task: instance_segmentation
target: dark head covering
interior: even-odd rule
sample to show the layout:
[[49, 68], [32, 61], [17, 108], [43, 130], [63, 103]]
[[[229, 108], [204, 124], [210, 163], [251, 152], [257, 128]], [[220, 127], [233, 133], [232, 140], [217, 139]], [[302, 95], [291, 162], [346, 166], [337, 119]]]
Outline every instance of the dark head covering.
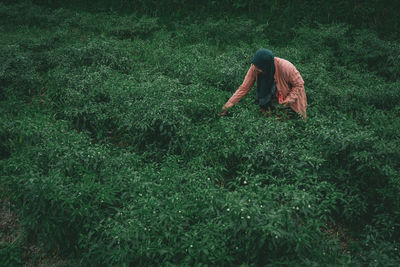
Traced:
[[268, 107], [270, 104], [276, 89], [275, 84], [274, 78], [275, 70], [274, 57], [273, 53], [269, 50], [263, 48], [259, 48], [256, 52], [251, 62], [259, 69], [263, 70], [263, 73], [259, 73], [257, 77], [257, 81], [256, 102], [263, 108]]

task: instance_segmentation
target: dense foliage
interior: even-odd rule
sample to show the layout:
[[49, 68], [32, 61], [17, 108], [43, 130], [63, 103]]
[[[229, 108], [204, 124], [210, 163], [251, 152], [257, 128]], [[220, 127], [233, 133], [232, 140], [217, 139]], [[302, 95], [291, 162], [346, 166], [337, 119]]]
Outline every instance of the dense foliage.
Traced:
[[[14, 205], [22, 225], [29, 234], [24, 242], [35, 242], [60, 256], [78, 260], [82, 266], [191, 265], [276, 265], [281, 264], [326, 265], [380, 265], [395, 266], [400, 263], [399, 245], [400, 237], [400, 42], [381, 39], [374, 30], [355, 28], [348, 23], [299, 25], [293, 30], [293, 38], [283, 44], [271, 39], [272, 25], [260, 23], [248, 16], [209, 17], [205, 19], [183, 18], [164, 23], [165, 18], [131, 13], [123, 16], [112, 12], [94, 13], [78, 12], [62, 8], [50, 9], [27, 2], [0, 4], [1, 25], [0, 54], [0, 197], [7, 196]], [[277, 113], [266, 119], [253, 103], [252, 92], [230, 111], [228, 116], [217, 119], [216, 114], [242, 81], [254, 51], [260, 47], [269, 48], [278, 56], [294, 63], [304, 78], [309, 105], [307, 121], [296, 120], [282, 121]], [[21, 265], [21, 251], [15, 244], [0, 244], [0, 257]]]
[[[312, 23], [316, 21], [323, 23], [348, 23], [358, 27], [366, 27], [374, 29], [381, 35], [394, 38], [399, 38], [400, 18], [400, 2], [396, 0], [340, 0], [330, 1], [328, 5], [325, 0], [246, 0], [165, 0], [161, 1], [153, 0], [99, 0], [95, 1], [87, 0], [30, 0], [34, 3], [55, 8], [66, 7], [78, 10], [83, 8], [94, 12], [101, 11], [115, 11], [127, 13], [134, 11], [153, 16], [162, 16], [178, 18], [185, 16], [197, 17], [206, 14], [212, 14], [221, 17], [228, 17], [232, 14], [246, 14], [259, 22], [271, 25], [270, 32], [276, 37], [288, 36], [288, 31], [293, 27], [298, 27], [299, 23]], [[17, 0], [3, 0], [14, 2]]]

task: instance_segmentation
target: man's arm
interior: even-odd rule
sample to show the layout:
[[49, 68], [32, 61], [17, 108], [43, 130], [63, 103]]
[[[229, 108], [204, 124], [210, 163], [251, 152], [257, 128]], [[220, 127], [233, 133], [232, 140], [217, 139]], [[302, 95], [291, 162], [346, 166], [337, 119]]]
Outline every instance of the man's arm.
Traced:
[[256, 73], [254, 65], [251, 65], [251, 66], [248, 71], [243, 82], [232, 96], [226, 103], [223, 107], [223, 111], [225, 111], [238, 103], [251, 89], [256, 79]]
[[282, 103], [283, 104], [290, 104], [295, 103], [301, 90], [304, 90], [304, 82], [300, 74], [297, 69], [293, 66], [293, 68], [290, 72], [289, 77], [289, 81], [288, 81], [292, 87], [291, 90]]

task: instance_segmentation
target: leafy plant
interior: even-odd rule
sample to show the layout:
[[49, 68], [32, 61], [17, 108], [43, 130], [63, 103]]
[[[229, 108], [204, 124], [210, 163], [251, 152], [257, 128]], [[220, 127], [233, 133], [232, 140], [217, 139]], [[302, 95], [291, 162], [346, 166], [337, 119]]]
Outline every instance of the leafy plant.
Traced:
[[[264, 13], [260, 24], [257, 14], [249, 16], [239, 10], [255, 11], [255, 2], [235, 2], [234, 11], [225, 15], [190, 16], [185, 18], [183, 7], [197, 7], [193, 1], [167, 1], [152, 9], [155, 1], [121, 2], [103, 6], [101, 12], [77, 10], [86, 2], [76, 3], [75, 9], [57, 7], [58, 1], [47, 1], [48, 8], [29, 2], [10, 3], [0, 3], [0, 15], [8, 19], [0, 28], [4, 32], [0, 48], [4, 65], [0, 66], [0, 185], [17, 209], [21, 225], [28, 234], [27, 242], [39, 244], [53, 254], [78, 260], [81, 266], [180, 265], [397, 265], [400, 221], [399, 126], [398, 42], [385, 40], [372, 30], [344, 23], [322, 23], [333, 19], [314, 17], [319, 23], [310, 22], [304, 11], [307, 3], [297, 4], [290, 0], [283, 10], [278, 3], [259, 3]], [[278, 109], [267, 119], [254, 104], [252, 91], [223, 117], [216, 117], [222, 106], [240, 85], [249, 67], [252, 54], [258, 47], [268, 47], [276, 56], [292, 61], [303, 77], [308, 100], [307, 120], [285, 120], [283, 107]], [[354, 5], [343, 1], [330, 5], [312, 1], [320, 9], [342, 21]], [[16, 265], [22, 265], [20, 246], [4, 243], [0, 248], [0, 255]], [[168, 5], [176, 6], [176, 15], [155, 17]], [[223, 8], [232, 1], [212, 1], [203, 7]], [[118, 14], [115, 10], [130, 5], [137, 7], [136, 13]], [[374, 14], [363, 3], [358, 14]], [[288, 21], [276, 17], [278, 9], [283, 17], [293, 14]], [[336, 6], [335, 11], [324, 8]]]

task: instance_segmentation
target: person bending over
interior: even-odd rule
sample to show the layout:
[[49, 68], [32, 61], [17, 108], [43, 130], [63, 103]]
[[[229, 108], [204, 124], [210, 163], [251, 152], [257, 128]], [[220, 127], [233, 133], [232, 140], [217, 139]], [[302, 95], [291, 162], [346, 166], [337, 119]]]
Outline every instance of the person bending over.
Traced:
[[304, 82], [300, 74], [293, 64], [283, 58], [274, 57], [273, 53], [269, 50], [262, 48], [257, 50], [251, 61], [251, 65], [247, 73], [243, 82], [229, 100], [223, 106], [220, 116], [226, 115], [228, 109], [237, 104], [250, 90], [256, 81], [257, 86], [256, 93], [256, 103], [260, 106], [262, 113], [267, 112], [269, 115], [273, 109], [282, 105], [287, 108], [288, 113], [298, 114], [301, 118], [306, 119], [307, 100], [304, 86]]

